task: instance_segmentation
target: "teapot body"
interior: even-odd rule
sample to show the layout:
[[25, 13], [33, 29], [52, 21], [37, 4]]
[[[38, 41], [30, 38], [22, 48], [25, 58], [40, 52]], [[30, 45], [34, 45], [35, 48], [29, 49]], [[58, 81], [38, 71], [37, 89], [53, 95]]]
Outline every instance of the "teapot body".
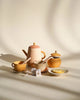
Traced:
[[[44, 59], [46, 57], [45, 52], [41, 51], [41, 50], [40, 46], [39, 46], [34, 43], [32, 44], [34, 45], [29, 46], [28, 51], [27, 58], [30, 58], [31, 56], [31, 60], [27, 63], [29, 64], [34, 63], [40, 63], [38, 62], [42, 61], [42, 59]], [[42, 54], [41, 54], [42, 52], [44, 56], [42, 58]]]
[[29, 46], [28, 51], [28, 58], [31, 57], [31, 61], [30, 59], [29, 63], [38, 63], [42, 60], [41, 55], [41, 49], [39, 48], [30, 48]]

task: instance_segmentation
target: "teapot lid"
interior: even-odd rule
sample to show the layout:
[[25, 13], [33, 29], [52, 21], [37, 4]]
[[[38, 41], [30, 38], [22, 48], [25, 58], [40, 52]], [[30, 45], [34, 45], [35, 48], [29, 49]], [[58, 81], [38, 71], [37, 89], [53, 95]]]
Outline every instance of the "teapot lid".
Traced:
[[32, 43], [34, 44], [28, 47], [33, 48], [40, 48], [40, 46], [39, 46], [34, 43]]
[[58, 53], [57, 53], [56, 49], [54, 54], [53, 52], [51, 55], [51, 56], [55, 57], [62, 56]]

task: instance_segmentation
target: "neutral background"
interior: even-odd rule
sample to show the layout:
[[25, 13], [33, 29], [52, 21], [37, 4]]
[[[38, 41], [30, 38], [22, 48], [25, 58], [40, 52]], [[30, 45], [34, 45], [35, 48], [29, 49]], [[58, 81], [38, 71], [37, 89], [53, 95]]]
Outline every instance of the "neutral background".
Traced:
[[[0, 100], [28, 100], [26, 99], [32, 100], [36, 100], [40, 99], [45, 100], [53, 100], [53, 99], [57, 100], [61, 99], [62, 100], [68, 100], [66, 99], [73, 100], [79, 100], [80, 98], [80, 46], [80, 0], [0, 0]], [[56, 50], [62, 55], [62, 63], [61, 67], [65, 67], [65, 68], [69, 69], [69, 73], [65, 76], [56, 77], [46, 76], [38, 77], [38, 78], [31, 76], [24, 76], [24, 77], [20, 74], [13, 74], [12, 72], [11, 63], [14, 61], [23, 59], [25, 57], [21, 50], [24, 49], [27, 51], [29, 45], [31, 45], [34, 41], [38, 45], [40, 45], [41, 49], [46, 52], [47, 57], [48, 56]]]

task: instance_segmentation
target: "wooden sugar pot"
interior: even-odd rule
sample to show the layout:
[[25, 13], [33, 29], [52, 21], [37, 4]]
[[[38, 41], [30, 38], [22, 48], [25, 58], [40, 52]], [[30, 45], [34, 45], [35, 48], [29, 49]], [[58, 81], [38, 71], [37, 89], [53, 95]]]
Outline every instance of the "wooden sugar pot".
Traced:
[[51, 57], [47, 62], [49, 66], [49, 67], [53, 68], [60, 67], [61, 63], [60, 55], [61, 57], [61, 55], [57, 53], [57, 51], [54, 52], [56, 53], [52, 53], [51, 56]]

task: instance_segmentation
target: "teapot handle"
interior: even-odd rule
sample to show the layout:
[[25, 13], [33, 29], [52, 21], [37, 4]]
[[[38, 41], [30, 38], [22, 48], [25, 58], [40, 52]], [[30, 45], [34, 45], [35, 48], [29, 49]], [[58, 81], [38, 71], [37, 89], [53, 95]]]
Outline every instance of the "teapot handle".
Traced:
[[24, 50], [22, 50], [24, 54], [28, 57], [28, 55], [26, 51]]
[[43, 53], [44, 57], [42, 57], [43, 60], [46, 56], [45, 52], [43, 51], [40, 52]]

